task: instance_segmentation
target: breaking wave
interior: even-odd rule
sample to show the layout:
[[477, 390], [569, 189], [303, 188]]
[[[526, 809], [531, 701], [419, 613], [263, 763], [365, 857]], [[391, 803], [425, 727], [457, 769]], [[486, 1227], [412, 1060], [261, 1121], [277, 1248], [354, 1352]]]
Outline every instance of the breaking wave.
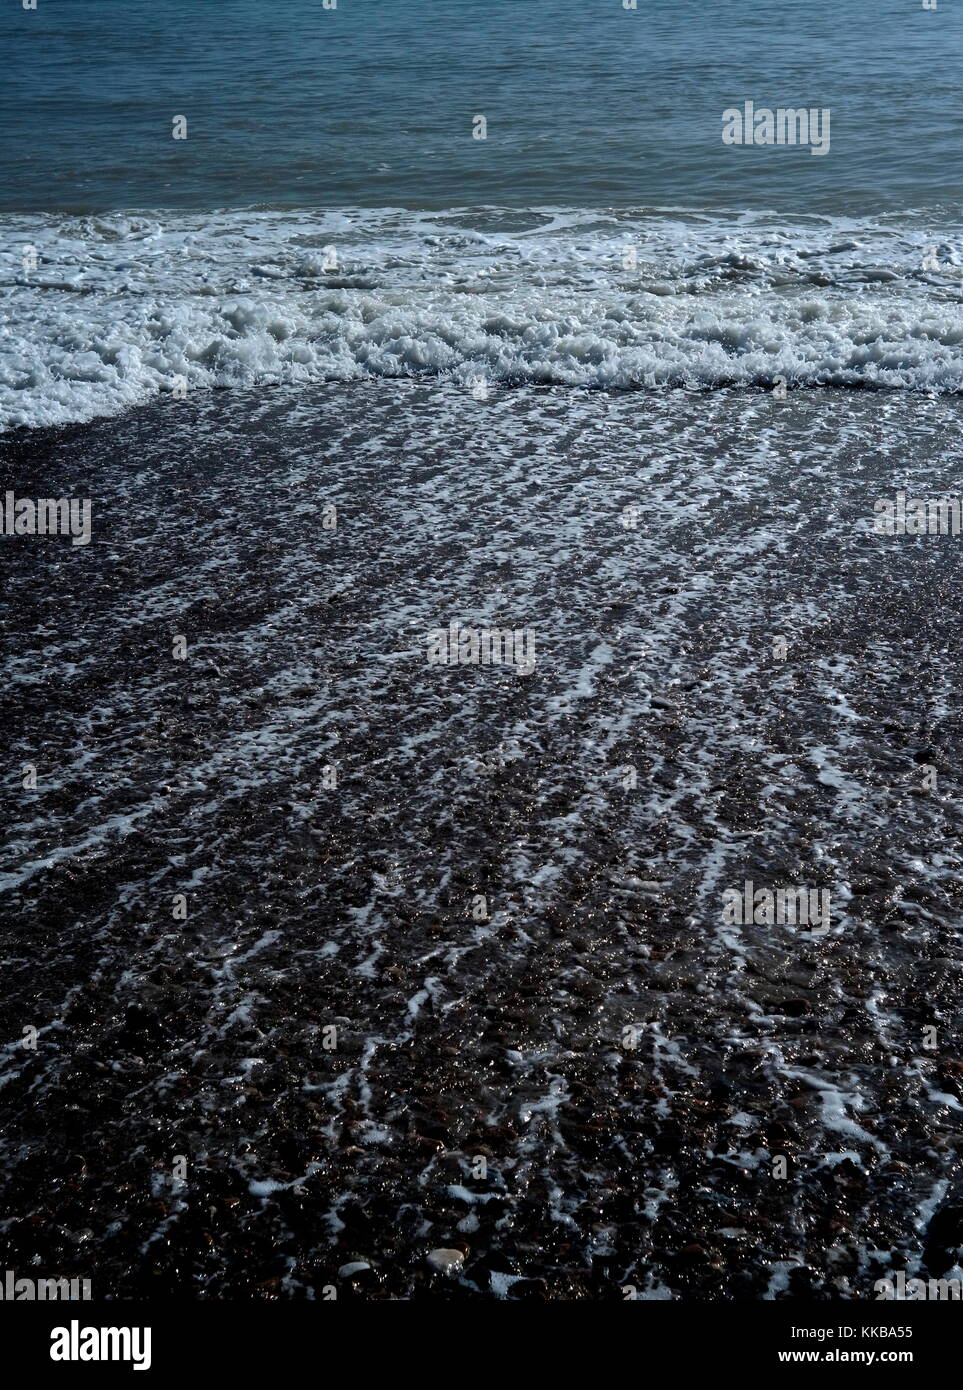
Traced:
[[402, 211], [162, 213], [98, 217], [18, 216], [5, 219], [0, 265], [0, 427], [55, 425], [114, 414], [168, 391], [443, 374], [464, 385], [541, 384], [588, 388], [770, 386], [782, 377], [789, 388], [821, 385], [955, 392], [963, 391], [963, 229], [942, 215], [910, 214], [867, 223], [815, 216], [788, 224], [769, 215], [490, 209], [428, 213]]

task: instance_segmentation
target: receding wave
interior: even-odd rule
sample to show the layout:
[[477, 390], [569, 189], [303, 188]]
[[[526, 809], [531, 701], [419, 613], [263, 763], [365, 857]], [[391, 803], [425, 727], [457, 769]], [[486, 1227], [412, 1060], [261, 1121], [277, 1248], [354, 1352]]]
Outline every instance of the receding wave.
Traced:
[[644, 213], [486, 209], [432, 214], [402, 211], [161, 213], [96, 218], [33, 216], [7, 218], [0, 257], [0, 427], [52, 425], [115, 414], [164, 392], [380, 377], [446, 376], [468, 388], [526, 383], [588, 388], [766, 386], [783, 379], [788, 389], [815, 385], [963, 392], [963, 228], [920, 213], [867, 225], [839, 218], [805, 217], [792, 224], [759, 214]]

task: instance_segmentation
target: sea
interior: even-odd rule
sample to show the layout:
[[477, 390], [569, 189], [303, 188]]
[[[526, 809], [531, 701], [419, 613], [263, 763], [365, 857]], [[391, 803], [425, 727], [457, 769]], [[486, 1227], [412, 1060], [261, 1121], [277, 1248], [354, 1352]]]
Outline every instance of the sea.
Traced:
[[[958, 75], [963, 52], [963, 16], [953, 2], [928, 10], [910, 0], [745, 4], [721, 0], [535, 0], [337, 0], [225, 0], [201, 6], [191, 0], [45, 0], [33, 11], [6, 4], [0, 17], [5, 62], [0, 251], [0, 426], [6, 429], [112, 415], [186, 382], [187, 389], [400, 376], [589, 387], [834, 385], [957, 391], [963, 383]], [[829, 111], [829, 147], [723, 144], [724, 111], [753, 109]]]
[[[0, 1268], [83, 1275], [99, 1298], [286, 1300], [866, 1301], [881, 1278], [963, 1278], [961, 984], [963, 980], [962, 539], [950, 530], [881, 531], [879, 515], [963, 492], [963, 223], [959, 105], [963, 12], [957, 0], [759, 0], [61, 0], [0, 8], [0, 432], [4, 846], [0, 869]], [[6, 528], [15, 498], [87, 501], [90, 543]], [[824, 137], [817, 146], [725, 142], [750, 111], [806, 110]], [[823, 902], [819, 924], [727, 909], [758, 892]], [[525, 663], [482, 661], [480, 635], [522, 641]]]

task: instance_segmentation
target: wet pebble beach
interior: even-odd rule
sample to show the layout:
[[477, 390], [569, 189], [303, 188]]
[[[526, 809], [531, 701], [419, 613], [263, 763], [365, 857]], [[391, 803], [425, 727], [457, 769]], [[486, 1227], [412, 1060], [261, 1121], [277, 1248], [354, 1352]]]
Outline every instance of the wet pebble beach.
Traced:
[[[960, 493], [962, 398], [854, 390], [593, 391], [531, 385], [477, 390], [436, 378], [171, 395], [111, 420], [8, 434], [0, 442], [0, 483], [18, 496], [91, 498], [92, 542], [3, 535], [4, 852], [0, 881], [0, 1268], [91, 1277], [95, 1298], [549, 1300], [863, 1298], [890, 1271], [961, 1277], [961, 719], [961, 536], [874, 534], [877, 499]], [[724, 893], [748, 883], [829, 891], [829, 930], [725, 918]], [[429, 662], [430, 636], [451, 625], [526, 631], [535, 667]]]

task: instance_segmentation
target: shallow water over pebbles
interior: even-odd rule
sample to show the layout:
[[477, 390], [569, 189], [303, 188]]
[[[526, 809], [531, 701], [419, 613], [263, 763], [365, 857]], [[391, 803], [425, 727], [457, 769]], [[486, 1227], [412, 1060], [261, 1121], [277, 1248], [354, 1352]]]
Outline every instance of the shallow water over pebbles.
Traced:
[[[866, 1297], [887, 1267], [947, 1274], [959, 1247], [960, 977], [959, 538], [872, 536], [873, 502], [904, 486], [922, 496], [959, 489], [961, 399], [837, 392], [608, 393], [522, 388], [478, 398], [452, 384], [377, 381], [300, 391], [214, 393], [150, 406], [113, 421], [3, 441], [3, 485], [25, 496], [91, 496], [94, 541], [4, 537], [7, 765], [37, 764], [36, 792], [7, 777], [3, 926], [1, 1243], [7, 1264], [91, 1275], [96, 1298], [155, 1291], [179, 1296], [340, 1297], [614, 1297], [628, 1284], [650, 1297]], [[722, 891], [746, 881], [831, 889], [830, 932], [723, 922]], [[451, 622], [533, 632], [536, 670], [427, 664], [427, 635]], [[465, 1265], [446, 1276], [425, 1260], [433, 1248], [463, 1250]], [[28, 1024], [41, 1030], [35, 1053], [16, 1045]], [[171, 659], [174, 635], [187, 635], [188, 660]], [[324, 505], [337, 505], [337, 530], [322, 529]]]

